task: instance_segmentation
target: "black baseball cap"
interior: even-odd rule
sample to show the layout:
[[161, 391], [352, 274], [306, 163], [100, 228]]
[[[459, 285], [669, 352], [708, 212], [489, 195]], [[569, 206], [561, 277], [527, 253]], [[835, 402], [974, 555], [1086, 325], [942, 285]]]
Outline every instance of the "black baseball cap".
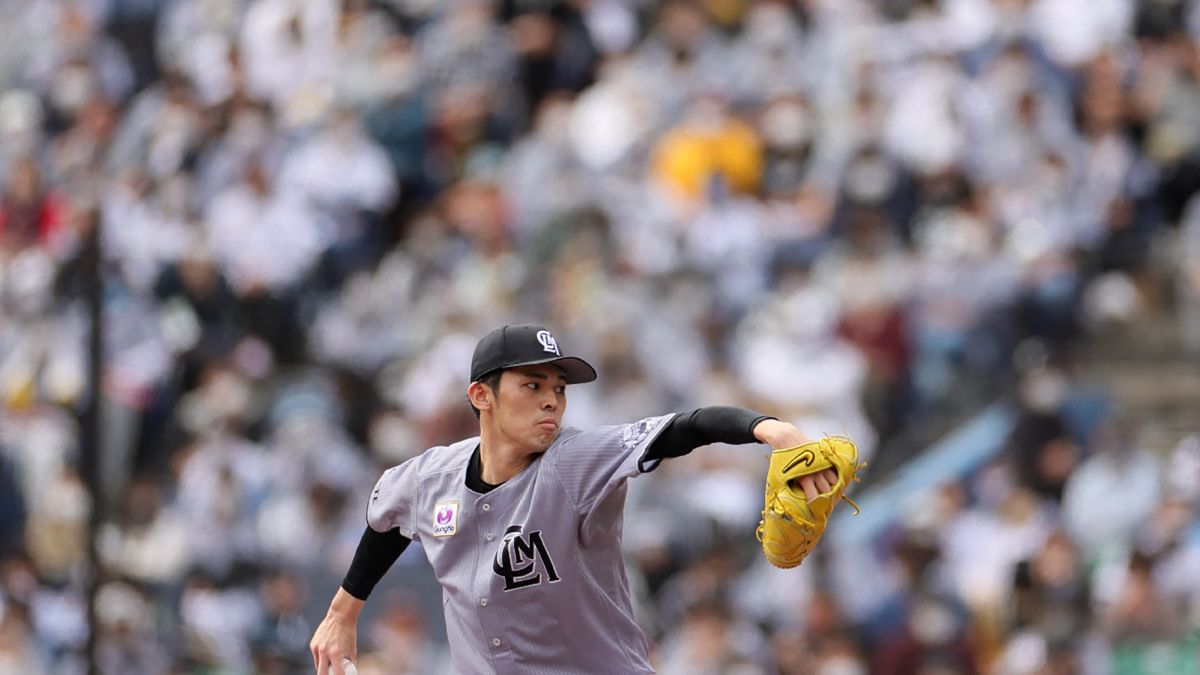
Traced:
[[597, 376], [595, 369], [585, 361], [577, 357], [563, 356], [556, 338], [546, 327], [534, 324], [505, 325], [488, 333], [477, 344], [471, 362], [471, 382], [478, 381], [498, 370], [517, 367], [544, 364], [553, 364], [563, 370], [569, 385], [594, 381]]

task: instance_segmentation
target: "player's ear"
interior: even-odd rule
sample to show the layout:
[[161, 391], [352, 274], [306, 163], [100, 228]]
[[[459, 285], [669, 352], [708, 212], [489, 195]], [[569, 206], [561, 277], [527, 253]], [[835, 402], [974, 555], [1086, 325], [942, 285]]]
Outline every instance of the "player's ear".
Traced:
[[480, 382], [478, 381], [470, 383], [467, 392], [469, 401], [477, 410], [491, 409], [493, 406], [493, 398], [495, 394], [491, 388]]

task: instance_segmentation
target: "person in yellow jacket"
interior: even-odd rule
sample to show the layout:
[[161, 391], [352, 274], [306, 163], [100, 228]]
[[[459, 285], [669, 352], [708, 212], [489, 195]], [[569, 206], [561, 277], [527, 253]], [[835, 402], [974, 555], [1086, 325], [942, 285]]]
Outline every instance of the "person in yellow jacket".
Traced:
[[727, 191], [737, 194], [752, 194], [758, 191], [763, 171], [762, 144], [754, 128], [731, 114], [724, 101], [717, 97], [706, 94], [692, 104], [683, 120], [660, 139], [654, 149], [651, 160], [651, 175], [678, 196], [689, 201], [701, 199], [717, 180]]

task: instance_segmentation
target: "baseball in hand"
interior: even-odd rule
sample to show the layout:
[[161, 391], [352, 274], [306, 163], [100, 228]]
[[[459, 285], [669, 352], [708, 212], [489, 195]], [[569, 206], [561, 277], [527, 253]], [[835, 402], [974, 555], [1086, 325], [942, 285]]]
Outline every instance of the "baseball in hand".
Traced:
[[[345, 675], [357, 675], [357, 670], [353, 662], [348, 657], [343, 657], [342, 664]], [[334, 670], [331, 665], [328, 671], [328, 675], [334, 675]]]

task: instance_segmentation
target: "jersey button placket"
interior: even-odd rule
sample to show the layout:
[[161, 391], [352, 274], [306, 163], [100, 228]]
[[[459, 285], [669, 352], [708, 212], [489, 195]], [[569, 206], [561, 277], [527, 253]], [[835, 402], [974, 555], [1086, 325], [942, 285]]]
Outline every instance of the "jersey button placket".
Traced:
[[[483, 502], [478, 505], [481, 514], [480, 527], [485, 530], [490, 529], [493, 525], [490, 520], [490, 513], [492, 510], [492, 505], [488, 502]], [[490, 631], [498, 628], [491, 619], [481, 613], [479, 617], [484, 629]], [[492, 648], [498, 650], [502, 648], [503, 642], [499, 637], [493, 637], [490, 641]], [[485, 609], [490, 606], [490, 601], [489, 597], [483, 596], [478, 599], [478, 606]], [[494, 541], [496, 537], [494, 533], [490, 531], [485, 531], [484, 535], [484, 539], [489, 542]], [[484, 515], [488, 516], [487, 518], [481, 517]], [[486, 588], [480, 589], [486, 592]]]

